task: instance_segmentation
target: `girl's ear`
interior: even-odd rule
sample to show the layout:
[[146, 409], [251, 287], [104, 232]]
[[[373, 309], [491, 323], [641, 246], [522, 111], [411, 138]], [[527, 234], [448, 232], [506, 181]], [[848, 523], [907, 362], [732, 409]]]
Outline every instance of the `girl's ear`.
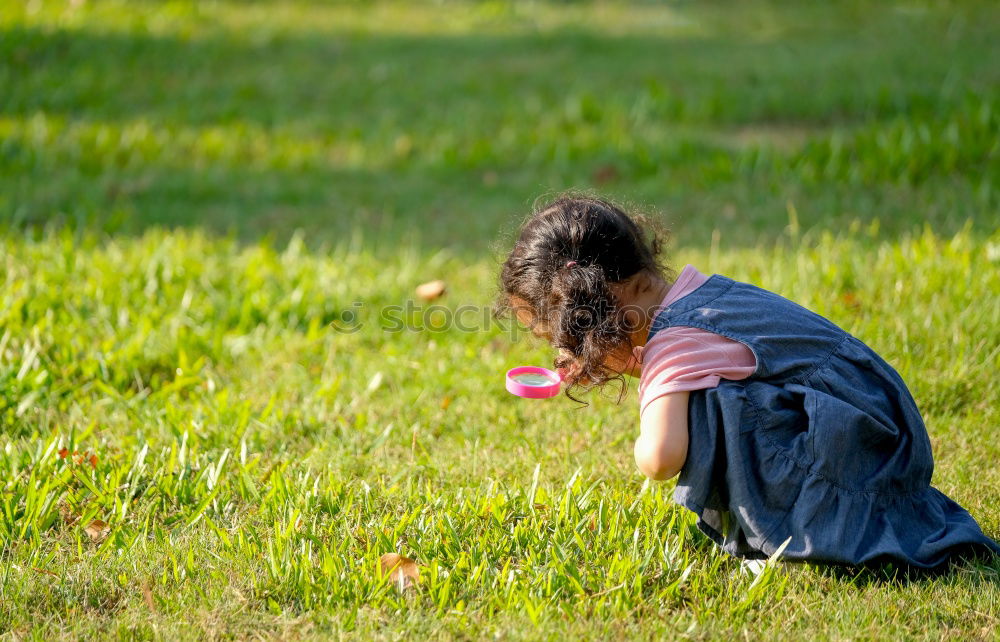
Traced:
[[659, 280], [656, 275], [648, 270], [643, 269], [636, 276], [641, 279], [641, 289], [638, 291], [642, 293], [648, 292], [656, 287]]

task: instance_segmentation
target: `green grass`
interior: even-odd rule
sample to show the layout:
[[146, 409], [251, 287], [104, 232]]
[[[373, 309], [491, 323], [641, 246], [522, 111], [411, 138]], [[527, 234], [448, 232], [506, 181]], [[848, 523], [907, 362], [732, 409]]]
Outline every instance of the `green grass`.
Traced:
[[[645, 484], [630, 458], [637, 427], [634, 389], [621, 406], [598, 394], [585, 409], [562, 399], [536, 403], [513, 399], [501, 387], [502, 372], [513, 365], [551, 361], [547, 347], [504, 327], [434, 329], [449, 312], [480, 318], [496, 287], [492, 243], [505, 235], [539, 192], [590, 186], [665, 214], [676, 239], [671, 261], [750, 280], [813, 308], [868, 342], [902, 373], [925, 415], [936, 457], [934, 484], [974, 513], [987, 533], [1000, 538], [1000, 382], [1000, 193], [997, 10], [989, 3], [688, 4], [628, 3], [0, 2], [0, 637], [45, 639], [56, 637], [500, 638], [992, 638], [1000, 625], [1000, 560], [962, 564], [942, 576], [901, 582], [873, 573], [777, 564], [756, 578], [697, 533], [690, 515], [670, 502], [671, 485]], [[406, 317], [413, 329], [397, 333], [380, 311], [410, 301], [415, 284], [435, 278], [449, 282], [443, 308]], [[379, 556], [404, 553], [422, 565], [420, 585], [400, 595], [379, 573]]]
[[908, 231], [925, 220], [949, 234], [971, 219], [978, 230], [996, 227], [997, 15], [992, 4], [856, 3], [797, 8], [797, 4], [534, 3], [86, 2], [36, 2], [4, 2], [0, 118], [0, 219], [21, 228], [59, 221], [125, 234], [154, 225], [195, 225], [248, 238], [305, 229], [310, 237], [339, 238], [361, 225], [388, 246], [413, 236], [413, 220], [422, 221], [419, 239], [428, 246], [459, 245], [478, 249], [541, 192], [597, 185], [606, 193], [665, 210], [690, 243], [706, 243], [721, 221], [733, 242], [751, 245], [772, 235], [776, 215], [790, 198], [797, 203], [803, 225], [844, 224], [855, 218], [880, 219], [887, 234]]

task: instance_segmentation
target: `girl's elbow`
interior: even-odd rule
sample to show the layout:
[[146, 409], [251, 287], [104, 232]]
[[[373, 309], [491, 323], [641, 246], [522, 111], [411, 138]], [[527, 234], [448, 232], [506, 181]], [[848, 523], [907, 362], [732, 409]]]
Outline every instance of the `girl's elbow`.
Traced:
[[634, 453], [637, 467], [646, 477], [658, 481], [668, 480], [677, 475], [683, 467], [686, 457], [686, 453], [678, 452], [674, 449], [655, 446], [651, 447], [638, 440], [636, 444]]
[[681, 467], [672, 464], [656, 462], [642, 461], [637, 461], [639, 470], [647, 477], [655, 481], [665, 481], [670, 479], [679, 474]]

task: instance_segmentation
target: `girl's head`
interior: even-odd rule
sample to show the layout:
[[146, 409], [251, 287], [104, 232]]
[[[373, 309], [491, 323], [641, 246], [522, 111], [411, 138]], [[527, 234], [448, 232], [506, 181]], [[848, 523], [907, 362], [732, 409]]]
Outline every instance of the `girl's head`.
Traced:
[[621, 377], [631, 354], [633, 332], [642, 321], [626, 309], [638, 294], [660, 280], [663, 270], [658, 261], [661, 244], [660, 237], [642, 217], [630, 216], [608, 201], [589, 197], [563, 196], [539, 209], [523, 224], [514, 247], [502, 267], [500, 275], [501, 295], [497, 305], [497, 312], [511, 314], [558, 349], [555, 367], [569, 371], [571, 388], [576, 385], [594, 386]]

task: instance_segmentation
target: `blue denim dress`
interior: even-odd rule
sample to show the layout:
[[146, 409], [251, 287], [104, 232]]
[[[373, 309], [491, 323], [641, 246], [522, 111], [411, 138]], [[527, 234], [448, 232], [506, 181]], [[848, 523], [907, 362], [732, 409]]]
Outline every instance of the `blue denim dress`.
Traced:
[[824, 318], [776, 294], [715, 274], [702, 286], [662, 310], [654, 320], [649, 336], [674, 325], [700, 328], [746, 344], [756, 357], [756, 370], [749, 378], [690, 393], [689, 409], [689, 453], [676, 485], [675, 500], [698, 515], [698, 527], [731, 555], [748, 558], [766, 558], [790, 537], [784, 558], [850, 564], [893, 562], [920, 568], [936, 568], [956, 552], [1000, 552], [998, 545], [984, 534], [967, 511], [930, 485], [933, 468], [930, 441], [918, 409], [899, 374], [866, 345]]

